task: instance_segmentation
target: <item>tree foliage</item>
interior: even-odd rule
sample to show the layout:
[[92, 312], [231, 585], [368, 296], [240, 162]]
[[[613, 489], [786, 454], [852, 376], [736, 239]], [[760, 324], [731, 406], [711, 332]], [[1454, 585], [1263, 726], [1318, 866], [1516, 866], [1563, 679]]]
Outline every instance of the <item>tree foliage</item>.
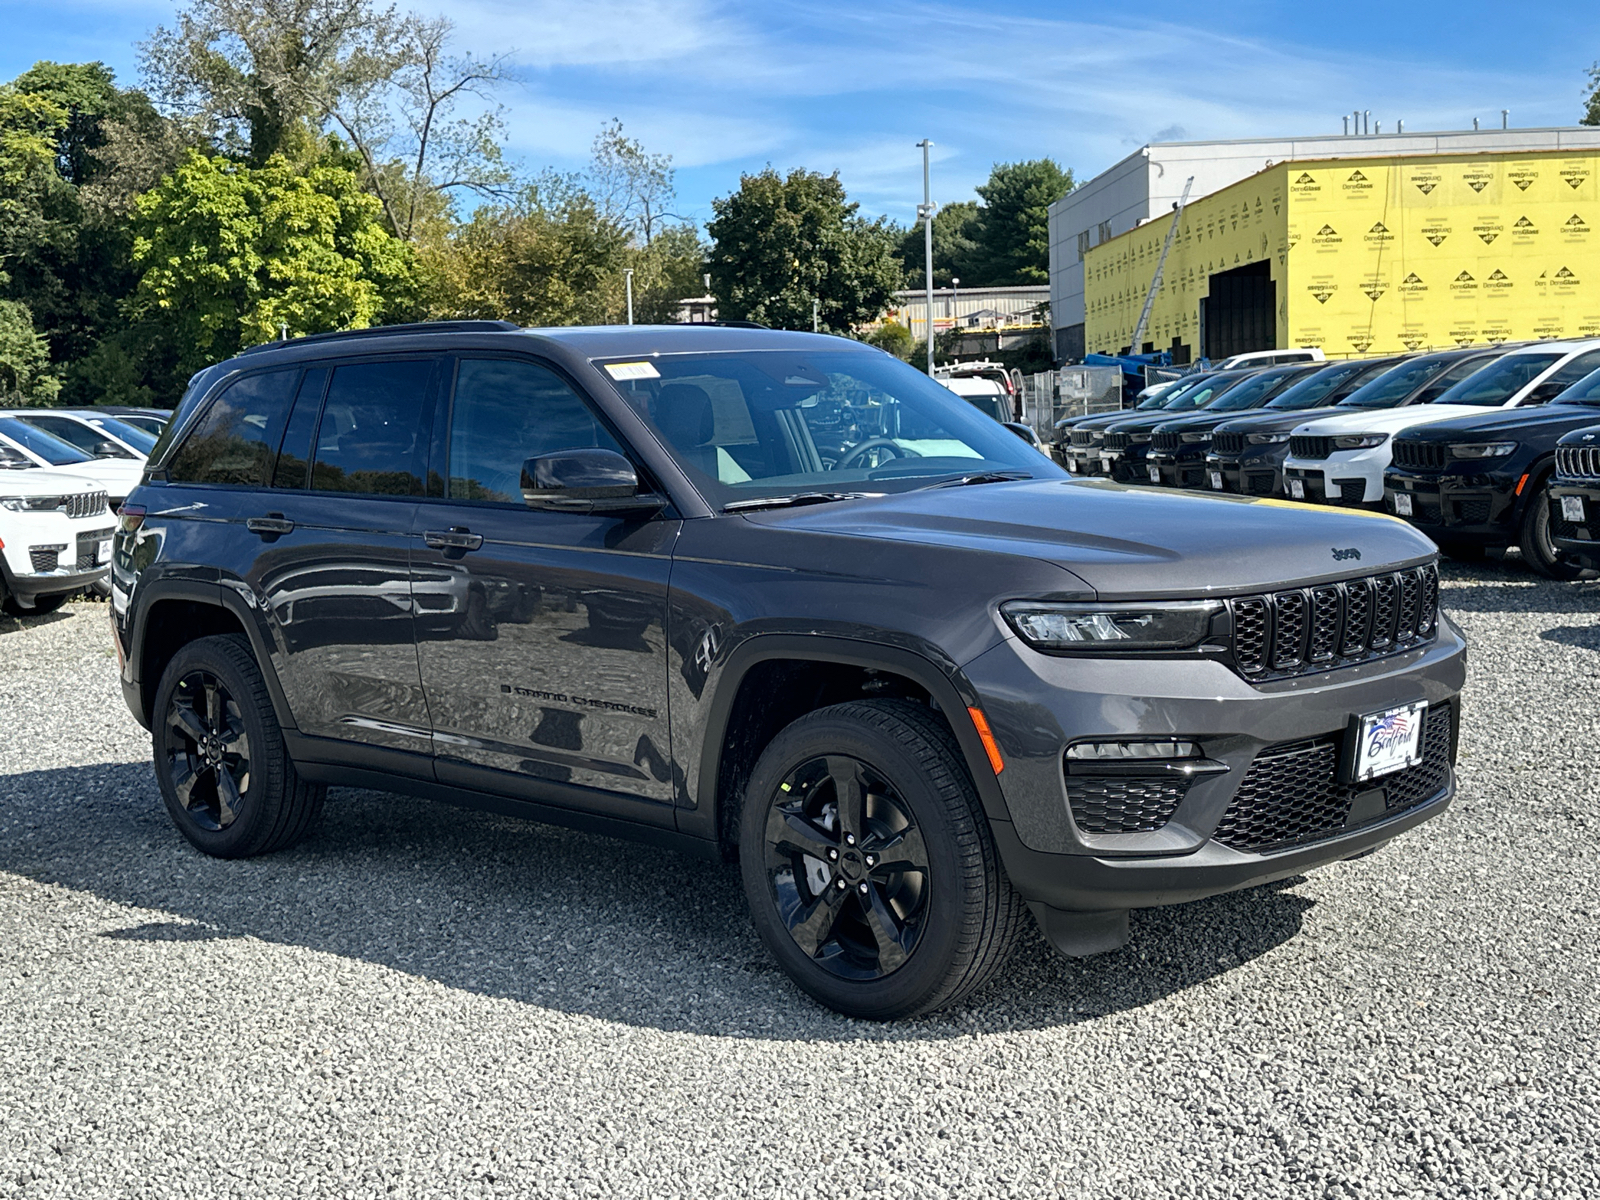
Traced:
[[379, 201], [363, 189], [346, 156], [330, 153], [319, 164], [303, 170], [277, 155], [260, 168], [191, 152], [177, 170], [138, 202], [133, 259], [143, 274], [129, 306], [134, 317], [158, 317], [177, 333], [183, 364], [190, 370], [281, 334], [369, 326], [392, 312], [409, 313], [416, 295], [412, 251], [386, 230]]
[[708, 266], [720, 314], [725, 318], [751, 320], [779, 328], [811, 329], [815, 302], [821, 329], [841, 333], [881, 315], [903, 279], [897, 252], [899, 235], [886, 218], [870, 221], [858, 216], [858, 205], [849, 201], [836, 173], [828, 175], [796, 169], [785, 178], [770, 167], [758, 174], [742, 176], [738, 192], [713, 201], [714, 219], [706, 226], [713, 243]]
[[1580, 119], [1580, 124], [1592, 126], [1600, 126], [1600, 62], [1596, 62], [1588, 71], [1589, 89], [1585, 97], [1585, 110]]
[[11, 407], [52, 403], [61, 386], [49, 369], [50, 356], [47, 342], [34, 330], [31, 315], [25, 305], [12, 301], [0, 301], [0, 406]]
[[648, 153], [638, 140], [626, 137], [621, 120], [614, 119], [604, 126], [593, 142], [588, 180], [600, 212], [607, 220], [628, 230], [637, 240], [649, 245], [667, 218], [681, 219], [666, 211], [675, 198], [674, 171], [670, 155]]
[[[946, 285], [951, 277], [966, 279], [977, 254], [976, 230], [979, 208], [976, 201], [962, 201], [945, 205], [938, 210], [933, 221], [934, 241], [934, 280], [941, 286]], [[905, 231], [900, 244], [900, 254], [904, 267], [906, 286], [912, 288], [926, 287], [924, 279], [926, 257], [925, 234], [922, 222], [916, 222]]]
[[[934, 218], [934, 276], [937, 286], [947, 286], [954, 277], [967, 287], [1048, 283], [1048, 207], [1075, 186], [1071, 171], [1060, 168], [1051, 158], [1043, 159], [994, 166], [987, 181], [975, 189], [983, 202], [957, 202], [944, 206]], [[912, 286], [923, 286], [924, 234], [920, 222], [903, 233], [899, 252]]]

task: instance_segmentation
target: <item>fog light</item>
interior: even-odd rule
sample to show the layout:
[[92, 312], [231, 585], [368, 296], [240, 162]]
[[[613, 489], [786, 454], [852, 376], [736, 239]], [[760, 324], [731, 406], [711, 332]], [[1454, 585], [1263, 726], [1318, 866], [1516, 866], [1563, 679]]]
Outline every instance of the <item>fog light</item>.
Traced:
[[1193, 742], [1172, 740], [1168, 741], [1114, 741], [1077, 743], [1066, 750], [1066, 758], [1081, 761], [1123, 762], [1137, 760], [1177, 759], [1200, 757], [1199, 747]]

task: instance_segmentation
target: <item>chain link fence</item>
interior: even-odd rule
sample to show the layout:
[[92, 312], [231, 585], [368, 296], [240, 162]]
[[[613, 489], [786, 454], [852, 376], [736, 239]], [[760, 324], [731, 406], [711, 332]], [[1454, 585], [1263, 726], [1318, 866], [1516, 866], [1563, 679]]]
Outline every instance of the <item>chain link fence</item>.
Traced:
[[1071, 418], [1120, 410], [1123, 406], [1123, 375], [1120, 368], [1104, 366], [1071, 366], [1056, 371], [1036, 373], [1022, 378], [1020, 392], [1022, 400], [1022, 421], [1031, 427], [1045, 443], [1053, 448], [1058, 439], [1056, 429], [1057, 423]]

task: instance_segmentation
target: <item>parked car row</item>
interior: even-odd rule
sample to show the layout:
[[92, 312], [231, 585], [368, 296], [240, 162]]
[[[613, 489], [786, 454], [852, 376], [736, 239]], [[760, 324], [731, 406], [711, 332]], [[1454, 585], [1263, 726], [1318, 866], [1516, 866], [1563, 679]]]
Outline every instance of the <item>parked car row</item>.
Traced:
[[[1473, 347], [1384, 358], [1196, 374], [1128, 411], [1071, 421], [1056, 452], [1072, 474], [1112, 480], [1388, 511], [1423, 529], [1452, 558], [1475, 559], [1516, 545], [1534, 570], [1553, 578], [1577, 578], [1600, 554], [1589, 526], [1600, 521], [1581, 492], [1588, 476], [1556, 477], [1557, 443], [1595, 423], [1600, 402], [1600, 339]], [[1590, 456], [1568, 455], [1573, 465], [1595, 468]]]
[[113, 523], [112, 512], [139, 482], [148, 455], [170, 413], [155, 409], [13, 409], [0, 416], [0, 608], [14, 616], [35, 616], [55, 610], [71, 595], [90, 589], [105, 594]]

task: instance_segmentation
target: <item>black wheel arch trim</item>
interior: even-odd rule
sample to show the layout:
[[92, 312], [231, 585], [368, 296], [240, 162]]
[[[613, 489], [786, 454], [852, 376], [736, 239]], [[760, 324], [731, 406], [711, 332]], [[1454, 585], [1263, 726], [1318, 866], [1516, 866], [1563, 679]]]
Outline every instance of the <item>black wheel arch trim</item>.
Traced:
[[720, 766], [734, 702], [749, 671], [760, 663], [782, 659], [797, 659], [874, 669], [900, 675], [922, 687], [938, 704], [954, 734], [989, 819], [1010, 821], [1002, 791], [983, 745], [965, 710], [970, 706], [981, 707], [980, 697], [953, 661], [940, 662], [918, 651], [845, 637], [813, 634], [764, 633], [747, 638], [734, 649], [720, 672], [708, 714], [700, 756], [699, 792], [695, 807], [678, 809], [678, 823], [681, 830], [717, 842], [721, 831]]

